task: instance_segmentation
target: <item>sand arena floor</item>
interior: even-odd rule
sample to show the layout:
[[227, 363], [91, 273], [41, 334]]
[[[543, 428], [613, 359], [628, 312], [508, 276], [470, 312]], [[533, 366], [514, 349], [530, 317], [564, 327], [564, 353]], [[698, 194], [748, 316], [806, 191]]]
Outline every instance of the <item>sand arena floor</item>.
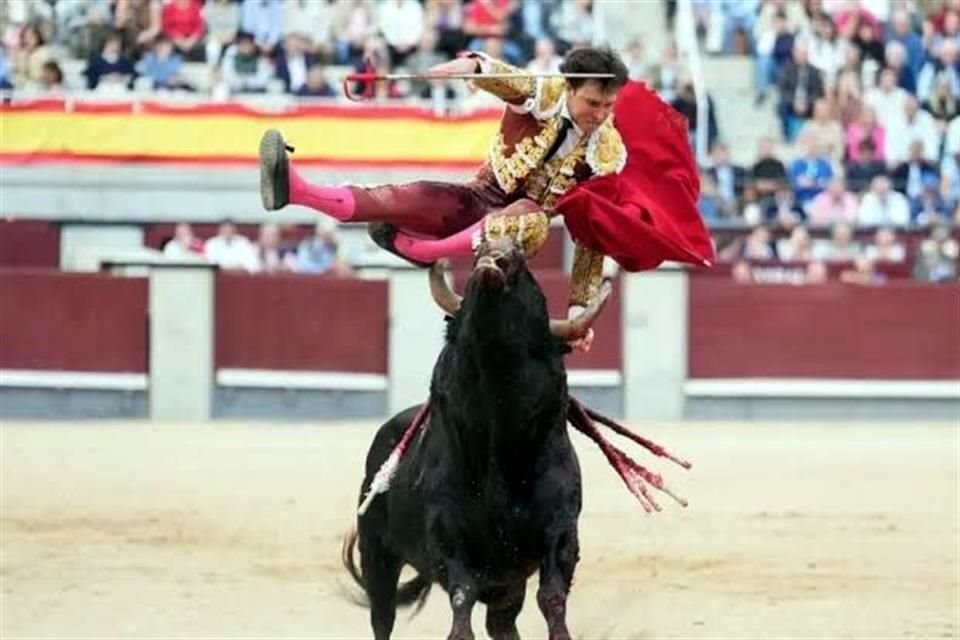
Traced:
[[[590, 442], [575, 436], [585, 475], [585, 509], [581, 522], [582, 556], [570, 604], [570, 627], [577, 638], [956, 638], [960, 633], [960, 528], [958, 521], [960, 429], [957, 425], [711, 425], [642, 425], [640, 430], [695, 462], [690, 472], [640, 454], [692, 503], [686, 511], [664, 498], [664, 513], [646, 517]], [[270, 638], [368, 638], [367, 612], [347, 602], [340, 593], [347, 581], [339, 562], [340, 537], [350, 524], [363, 460], [374, 424], [279, 425], [3, 424], [0, 548], [1, 637]], [[399, 616], [396, 637], [441, 638], [450, 625], [446, 598], [436, 589], [419, 617]], [[545, 627], [530, 596], [519, 623], [524, 638], [543, 638]], [[482, 607], [474, 615], [475, 631], [483, 638]]]

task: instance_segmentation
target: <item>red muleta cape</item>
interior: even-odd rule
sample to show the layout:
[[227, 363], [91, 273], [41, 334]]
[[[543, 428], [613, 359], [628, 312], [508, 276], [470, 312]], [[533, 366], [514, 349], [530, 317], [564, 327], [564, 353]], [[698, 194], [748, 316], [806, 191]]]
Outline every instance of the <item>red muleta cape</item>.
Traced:
[[698, 209], [699, 176], [688, 137], [686, 120], [641, 83], [629, 81], [618, 95], [613, 111], [615, 124], [627, 149], [626, 165], [620, 173], [591, 179], [577, 185], [558, 200], [556, 210], [563, 215], [568, 229], [575, 240], [614, 259], [628, 272], [654, 269], [667, 259], [702, 266], [711, 266], [715, 260], [713, 244]]

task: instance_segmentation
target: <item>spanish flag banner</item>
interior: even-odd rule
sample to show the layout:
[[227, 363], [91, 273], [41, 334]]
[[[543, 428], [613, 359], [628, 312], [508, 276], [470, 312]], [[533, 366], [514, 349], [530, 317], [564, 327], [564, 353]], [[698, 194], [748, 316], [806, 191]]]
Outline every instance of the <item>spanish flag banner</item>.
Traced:
[[255, 163], [259, 138], [268, 127], [282, 130], [286, 139], [297, 148], [298, 163], [377, 167], [408, 165], [456, 169], [474, 167], [483, 160], [499, 124], [499, 112], [491, 111], [456, 117], [436, 117], [428, 110], [407, 106], [361, 105], [301, 105], [280, 110], [264, 110], [238, 104], [179, 104], [167, 102], [77, 102], [54, 99], [0, 105], [0, 162], [11, 163], [115, 161], [136, 162]]

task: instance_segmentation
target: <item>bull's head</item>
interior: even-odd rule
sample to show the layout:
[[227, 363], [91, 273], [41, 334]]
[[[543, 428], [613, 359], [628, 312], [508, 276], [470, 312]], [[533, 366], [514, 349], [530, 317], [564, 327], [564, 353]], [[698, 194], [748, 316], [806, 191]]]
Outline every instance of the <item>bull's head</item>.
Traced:
[[[484, 242], [479, 248], [467, 288], [468, 292], [475, 291], [480, 294], [508, 296], [529, 285], [537, 293], [540, 306], [544, 306], [543, 296], [526, 266], [525, 258], [521, 248], [508, 238], [500, 238]], [[549, 326], [552, 334], [565, 340], [575, 340], [585, 336], [606, 303], [611, 291], [610, 283], [604, 283], [598, 296], [581, 314], [574, 318], [560, 320], [550, 319]], [[451, 316], [457, 316], [463, 304], [463, 299], [450, 289], [439, 266], [434, 263], [429, 273], [431, 293], [438, 306]]]

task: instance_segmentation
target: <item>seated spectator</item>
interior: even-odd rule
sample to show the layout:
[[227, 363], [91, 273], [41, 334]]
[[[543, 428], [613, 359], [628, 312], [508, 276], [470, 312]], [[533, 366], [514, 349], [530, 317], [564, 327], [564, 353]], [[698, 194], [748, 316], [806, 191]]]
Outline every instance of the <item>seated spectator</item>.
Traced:
[[273, 68], [269, 61], [258, 52], [256, 43], [252, 34], [242, 31], [237, 33], [235, 43], [226, 49], [221, 67], [222, 82], [233, 93], [263, 93], [273, 76]]
[[175, 234], [163, 247], [163, 255], [172, 259], [195, 259], [203, 255], [204, 251], [204, 243], [194, 235], [192, 228], [188, 223], [178, 223], [175, 228]]
[[162, 10], [161, 21], [161, 31], [172, 43], [178, 54], [188, 61], [205, 62], [205, 45], [203, 41], [206, 29], [202, 13], [202, 3], [198, 0], [167, 0]]
[[813, 32], [811, 36], [809, 45], [810, 51], [809, 56], [811, 65], [820, 70], [823, 75], [825, 85], [830, 87], [834, 84], [840, 70], [845, 62], [846, 49], [850, 47], [848, 40], [839, 38], [835, 24], [829, 16], [821, 15], [813, 20]]
[[463, 31], [468, 40], [468, 48], [477, 51], [482, 51], [492, 38], [502, 41], [503, 56], [510, 62], [516, 64], [521, 62], [522, 52], [517, 43], [506, 40], [509, 29], [510, 14], [520, 8], [509, 0], [475, 0], [466, 5], [464, 16]]
[[813, 249], [813, 255], [819, 260], [835, 262], [853, 261], [861, 255], [861, 247], [855, 240], [852, 224], [845, 222], [837, 222], [833, 227], [830, 240], [822, 240], [815, 243]]
[[240, 26], [242, 31], [252, 35], [257, 48], [266, 56], [273, 58], [280, 43], [283, 26], [283, 12], [282, 0], [242, 0]]
[[876, 286], [885, 284], [887, 280], [886, 276], [877, 272], [875, 268], [875, 263], [867, 258], [860, 258], [855, 261], [854, 270], [847, 270], [840, 273], [839, 278], [841, 282], [867, 286]]
[[910, 221], [910, 208], [907, 198], [902, 194], [892, 189], [890, 179], [885, 176], [877, 176], [871, 183], [870, 190], [863, 196], [858, 217], [858, 224], [865, 226], [906, 226]]
[[943, 159], [940, 165], [941, 182], [940, 189], [940, 193], [946, 205], [949, 209], [953, 209], [960, 201], [960, 152], [949, 154], [945, 152]]
[[885, 60], [886, 68], [890, 70], [895, 77], [897, 86], [905, 91], [909, 94], [915, 94], [916, 90], [916, 76], [914, 71], [908, 62], [906, 50], [903, 45], [895, 41], [891, 41], [887, 43], [885, 50]]
[[762, 202], [772, 198], [775, 193], [788, 183], [787, 178], [787, 171], [785, 165], [775, 154], [773, 140], [767, 136], [760, 140], [756, 161], [749, 173], [758, 193], [758, 199]]
[[818, 194], [825, 189], [833, 177], [833, 171], [828, 157], [823, 154], [811, 137], [801, 137], [798, 142], [802, 156], [797, 157], [791, 164], [790, 173], [790, 183], [800, 206], [805, 208], [813, 199]]
[[950, 88], [950, 94], [956, 99], [960, 99], [960, 68], [958, 68], [958, 44], [951, 40], [947, 40], [940, 45], [934, 56], [924, 64], [917, 80], [917, 96], [921, 103], [929, 103], [937, 82], [945, 82]]
[[941, 136], [940, 130], [933, 116], [928, 112], [920, 108], [919, 104], [914, 96], [909, 96], [904, 105], [904, 112], [900, 126], [890, 130], [887, 139], [887, 165], [894, 166], [899, 163], [913, 160], [912, 146], [917, 140], [921, 143], [919, 155], [933, 165], [940, 158]]
[[13, 56], [13, 63], [14, 85], [21, 87], [31, 87], [38, 88], [42, 83], [43, 65], [54, 58], [52, 48], [47, 46], [39, 28], [33, 24], [28, 24], [21, 29], [19, 40], [20, 47]]
[[114, 7], [114, 27], [121, 32], [123, 43], [123, 55], [132, 60], [137, 59], [151, 44], [160, 33], [162, 25], [162, 0], [116, 0]]
[[856, 195], [846, 190], [846, 183], [842, 175], [835, 175], [826, 189], [814, 197], [807, 208], [807, 222], [813, 226], [829, 226], [838, 223], [854, 223], [857, 217], [859, 205]]
[[560, 3], [552, 18], [553, 30], [557, 37], [558, 45], [557, 49], [562, 54], [577, 46], [595, 46], [605, 42], [606, 38], [602, 16], [598, 15], [600, 10], [600, 5], [592, 0], [572, 0]]
[[330, 84], [327, 80], [324, 68], [320, 65], [314, 65], [308, 69], [306, 83], [295, 94], [302, 97], [322, 97], [327, 98], [336, 96], [337, 92]]
[[942, 225], [937, 225], [932, 228], [928, 237], [921, 243], [913, 272], [913, 279], [925, 282], [957, 282], [957, 263], [960, 250], [957, 243], [950, 235], [948, 228]]
[[831, 117], [829, 102], [827, 98], [819, 98], [814, 105], [813, 117], [804, 124], [799, 134], [800, 139], [808, 138], [822, 150], [833, 163], [838, 165], [842, 162], [844, 155], [844, 130], [838, 121]]
[[193, 87], [183, 79], [180, 74], [182, 66], [182, 60], [179, 54], [175, 51], [173, 43], [166, 36], [162, 35], [157, 38], [151, 51], [146, 54], [137, 67], [140, 75], [150, 78], [153, 82], [153, 89], [182, 90], [193, 91]]
[[49, 92], [55, 92], [64, 90], [64, 80], [63, 73], [58, 63], [54, 60], [49, 60], [42, 65], [41, 76], [39, 87], [43, 90]]
[[765, 4], [758, 23], [759, 32], [757, 33], [755, 71], [756, 105], [765, 102], [769, 88], [777, 79], [782, 71], [791, 59], [795, 38], [795, 28], [791, 28], [785, 12], [781, 11], [773, 11], [774, 4]]
[[942, 196], [940, 190], [940, 180], [935, 176], [929, 175], [924, 178], [922, 190], [918, 196], [910, 198], [911, 218], [914, 223], [921, 225], [927, 225], [939, 222], [946, 222], [950, 220], [951, 208]]
[[718, 192], [717, 183], [714, 177], [708, 173], [701, 173], [701, 188], [698, 203], [698, 208], [703, 219], [709, 223], [717, 221], [726, 216], [725, 202]]
[[924, 143], [920, 140], [914, 140], [909, 147], [909, 157], [895, 167], [890, 174], [894, 188], [912, 200], [919, 198], [924, 190], [924, 186], [928, 179], [932, 179], [939, 183], [939, 171], [937, 165], [924, 157]]
[[463, 30], [464, 9], [459, 0], [427, 0], [425, 7], [425, 34], [430, 33], [436, 35], [434, 51], [443, 55], [443, 59], [452, 59], [466, 47], [466, 40]]
[[527, 70], [537, 74], [559, 73], [562, 58], [556, 55], [555, 48], [553, 41], [548, 38], [544, 38], [536, 41], [535, 48], [535, 54], [533, 58], [527, 66]]
[[791, 230], [805, 219], [805, 211], [795, 199], [793, 191], [787, 186], [777, 191], [772, 200], [766, 207], [764, 218], [767, 223], [775, 224], [784, 230]]
[[283, 36], [287, 37], [291, 33], [300, 33], [307, 41], [307, 50], [328, 64], [334, 61], [334, 52], [332, 31], [334, 18], [334, 8], [330, 0], [284, 0], [282, 11], [283, 19]]
[[208, 63], [211, 67], [218, 67], [226, 48], [234, 42], [240, 23], [240, 6], [232, 0], [208, 0], [203, 9], [203, 18], [207, 27], [206, 48], [205, 56]]
[[941, 28], [937, 29], [937, 35], [933, 42], [933, 47], [937, 48], [944, 42], [948, 40], [960, 45], [960, 9], [952, 8], [945, 13]]
[[889, 43], [894, 42], [902, 46], [906, 54], [907, 63], [914, 77], [919, 74], [925, 58], [924, 48], [920, 37], [915, 31], [911, 22], [910, 14], [905, 9], [897, 8], [891, 14], [887, 37]]
[[266, 273], [294, 272], [296, 265], [295, 250], [282, 242], [279, 225], [270, 223], [261, 225], [259, 232], [259, 237], [256, 246], [257, 267], [256, 271]]
[[87, 80], [87, 88], [91, 90], [95, 89], [112, 88], [127, 89], [131, 87], [136, 74], [133, 64], [122, 52], [123, 43], [122, 36], [118, 31], [107, 36], [100, 54], [91, 58], [88, 62], [84, 74]]
[[751, 181], [744, 185], [741, 215], [744, 221], [749, 225], [754, 226], [762, 223], [764, 219], [764, 213], [760, 203], [759, 196], [756, 187]]
[[[895, 72], [888, 68], [880, 72], [878, 87], [867, 91], [865, 99], [866, 105], [872, 109], [876, 120], [883, 129], [888, 132], [900, 125], [904, 117], [905, 105], [909, 96], [907, 92], [898, 86]], [[882, 148], [882, 145], [878, 144], [878, 148]]]
[[659, 63], [651, 68], [650, 77], [651, 85], [665, 102], [670, 103], [677, 97], [677, 89], [680, 79], [684, 74], [684, 69], [679, 57], [679, 53], [676, 44], [670, 41], [665, 48]]
[[846, 156], [849, 161], [856, 162], [860, 159], [861, 143], [865, 140], [871, 140], [873, 144], [874, 154], [877, 160], [886, 161], [886, 132], [882, 125], [877, 121], [875, 111], [868, 107], [862, 110], [859, 119], [848, 127], [846, 133]]
[[820, 70], [809, 64], [807, 45], [802, 41], [798, 41], [794, 44], [792, 60], [783, 70], [779, 83], [780, 99], [778, 110], [785, 139], [792, 140], [806, 119], [811, 118], [814, 102], [825, 94]]
[[[692, 79], [688, 76], [682, 76], [678, 83], [676, 97], [670, 103], [673, 108], [686, 117], [688, 125], [691, 145], [695, 145], [699, 123], [699, 114], [696, 95]], [[715, 109], [712, 99], [708, 93], [706, 97], [707, 127], [707, 147], [713, 146], [719, 134], [715, 114]]]
[[742, 260], [756, 260], [763, 261], [775, 259], [776, 255], [772, 243], [770, 231], [765, 226], [757, 226], [751, 231], [743, 245], [741, 256]]
[[12, 78], [7, 60], [6, 48], [0, 43], [0, 89], [6, 90], [13, 89]]
[[863, 61], [879, 68], [883, 66], [884, 62], [885, 54], [884, 44], [880, 37], [882, 29], [882, 25], [872, 25], [862, 22], [857, 27], [855, 36], [850, 39], [851, 44], [856, 47], [861, 51], [861, 56]]
[[717, 192], [721, 200], [723, 211], [730, 213], [736, 211], [738, 202], [742, 196], [746, 175], [744, 168], [731, 163], [729, 147], [723, 143], [719, 143], [713, 146], [711, 156], [712, 166], [706, 171], [713, 179], [717, 187]]
[[846, 176], [849, 189], [855, 193], [860, 193], [866, 190], [876, 176], [886, 175], [886, 164], [875, 156], [875, 143], [869, 138], [861, 141], [859, 146], [858, 161], [846, 163]]
[[[647, 82], [649, 79], [650, 66], [647, 62], [645, 56], [645, 49], [642, 41], [638, 39], [634, 39], [628, 44], [623, 55], [623, 60], [628, 69], [628, 76], [631, 80]], [[545, 40], [552, 42], [549, 38], [541, 38]]]
[[812, 243], [809, 233], [805, 227], [801, 225], [794, 227], [788, 239], [781, 239], [777, 244], [777, 253], [780, 259], [787, 262], [794, 261], [809, 261], [813, 259]]
[[874, 243], [866, 247], [865, 254], [868, 259], [875, 262], [902, 262], [905, 257], [905, 249], [903, 245], [897, 241], [896, 233], [890, 227], [882, 227], [877, 229], [874, 235]]
[[101, 49], [102, 43], [113, 24], [113, 7], [110, 0], [89, 0], [85, 2], [61, 2], [56, 5], [56, 15], [58, 40], [65, 48], [71, 57], [79, 59], [87, 59], [96, 51]]
[[324, 274], [328, 273], [341, 276], [349, 275], [350, 270], [339, 256], [339, 247], [336, 236], [336, 223], [325, 218], [317, 223], [314, 235], [304, 239], [297, 248], [296, 261], [296, 271], [305, 273]]
[[930, 112], [935, 119], [942, 122], [953, 120], [960, 111], [958, 107], [958, 99], [953, 93], [949, 77], [941, 75], [934, 80], [934, 84], [933, 91], [929, 99], [923, 103], [923, 107]]
[[318, 58], [310, 52], [310, 42], [306, 36], [297, 32], [289, 32], [284, 39], [284, 45], [278, 52], [276, 66], [276, 76], [284, 83], [285, 92], [299, 94], [307, 82], [308, 69], [319, 63]]
[[409, 56], [415, 52], [423, 35], [424, 18], [422, 4], [416, 0], [385, 0], [380, 4], [378, 25], [387, 45], [393, 67], [404, 64]]
[[335, 4], [333, 8], [333, 32], [335, 36], [335, 52], [337, 64], [355, 65], [362, 62], [362, 56], [367, 39], [375, 33], [373, 6], [360, 0], [344, 0]]
[[239, 234], [234, 223], [228, 220], [222, 223], [219, 227], [217, 235], [207, 240], [204, 246], [204, 253], [209, 260], [226, 270], [244, 270], [250, 272], [258, 271], [259, 265], [257, 252], [253, 244], [245, 237]]
[[859, 116], [863, 108], [863, 103], [859, 78], [856, 74], [842, 73], [838, 76], [836, 90], [831, 97], [831, 116], [838, 121], [845, 128], [854, 123]]

